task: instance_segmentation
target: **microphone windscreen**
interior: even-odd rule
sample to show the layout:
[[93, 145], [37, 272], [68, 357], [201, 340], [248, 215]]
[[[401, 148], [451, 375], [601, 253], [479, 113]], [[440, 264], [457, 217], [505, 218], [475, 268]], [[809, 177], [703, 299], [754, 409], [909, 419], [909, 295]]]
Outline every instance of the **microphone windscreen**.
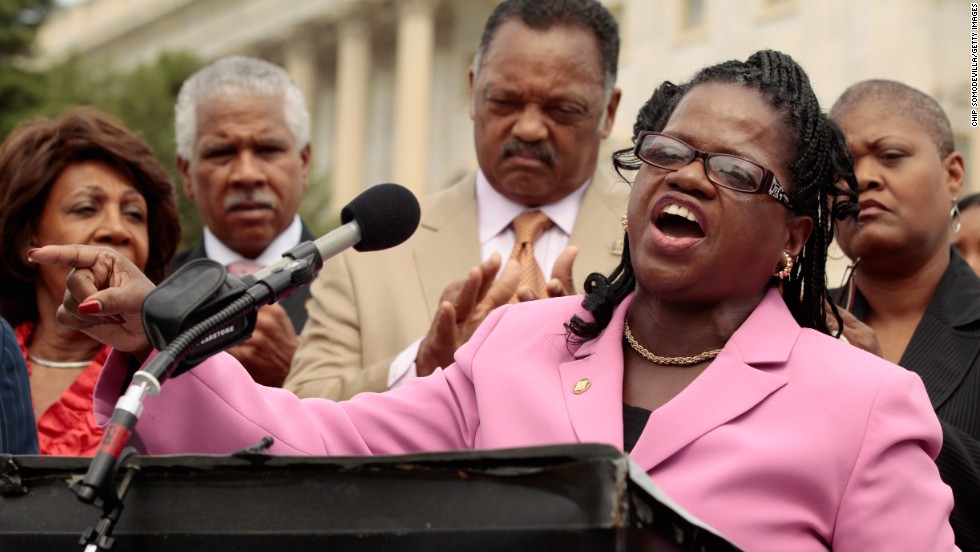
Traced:
[[372, 186], [353, 199], [341, 212], [341, 220], [343, 224], [356, 220], [361, 232], [361, 238], [354, 248], [358, 251], [374, 251], [390, 248], [407, 240], [417, 229], [420, 218], [420, 206], [414, 194], [406, 188], [397, 184], [386, 183]]

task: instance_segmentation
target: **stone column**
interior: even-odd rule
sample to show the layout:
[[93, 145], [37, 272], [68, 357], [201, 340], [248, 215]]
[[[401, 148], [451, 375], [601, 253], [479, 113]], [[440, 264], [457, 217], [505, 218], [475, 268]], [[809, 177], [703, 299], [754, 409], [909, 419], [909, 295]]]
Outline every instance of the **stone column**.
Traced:
[[333, 169], [331, 178], [333, 190], [330, 202], [330, 213], [336, 213], [368, 185], [365, 181], [365, 158], [369, 88], [369, 79], [371, 55], [371, 43], [368, 23], [363, 16], [353, 16], [338, 23], [338, 53], [336, 81], [336, 119], [334, 133]]
[[396, 50], [395, 101], [392, 156], [392, 181], [405, 186], [419, 196], [424, 194], [428, 187], [428, 165], [430, 136], [431, 87], [433, 75], [435, 0], [400, 0], [398, 7], [398, 17]]
[[284, 68], [296, 83], [303, 95], [312, 120], [315, 104], [317, 82], [316, 49], [315, 41], [305, 33], [302, 33], [286, 44], [284, 55]]
[[327, 184], [321, 180], [316, 178], [319, 168], [323, 166], [325, 153], [322, 149], [318, 155], [317, 144], [313, 141], [314, 135], [313, 127], [317, 118], [317, 93], [318, 81], [317, 58], [317, 45], [312, 32], [297, 29], [286, 43], [283, 50], [283, 67], [294, 81], [301, 92], [310, 116], [310, 135], [311, 159], [309, 177], [309, 184], [304, 194], [305, 201], [313, 202], [319, 206], [323, 205], [328, 194]]

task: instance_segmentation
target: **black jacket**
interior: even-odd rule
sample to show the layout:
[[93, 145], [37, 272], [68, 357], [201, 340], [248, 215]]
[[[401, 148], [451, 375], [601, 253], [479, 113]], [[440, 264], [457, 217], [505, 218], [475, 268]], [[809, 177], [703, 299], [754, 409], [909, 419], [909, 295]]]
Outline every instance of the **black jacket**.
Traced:
[[[964, 551], [980, 551], [980, 279], [956, 250], [952, 248], [951, 261], [939, 284], [900, 361], [900, 365], [918, 374], [923, 381], [937, 415], [942, 423], [944, 444], [937, 461], [942, 478], [954, 491], [954, 508], [951, 518], [957, 545]], [[858, 319], [864, 320], [869, 305], [857, 289], [852, 310]], [[846, 304], [843, 289], [833, 295], [839, 298], [838, 304]]]

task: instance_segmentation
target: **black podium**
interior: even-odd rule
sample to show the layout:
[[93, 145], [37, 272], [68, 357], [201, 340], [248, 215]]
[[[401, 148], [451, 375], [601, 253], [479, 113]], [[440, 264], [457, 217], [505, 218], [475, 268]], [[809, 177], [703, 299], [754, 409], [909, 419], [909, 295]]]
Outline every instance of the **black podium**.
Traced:
[[[117, 551], [360, 551], [526, 551], [738, 550], [731, 544], [672, 506], [628, 457], [611, 447], [596, 445], [570, 445], [521, 449], [444, 453], [389, 457], [185, 456], [132, 457], [126, 464], [138, 469], [125, 500], [125, 508], [113, 534]], [[80, 502], [67, 485], [85, 473], [89, 460], [80, 458], [0, 455], [0, 551], [80, 550], [79, 535], [98, 521], [100, 510]]]

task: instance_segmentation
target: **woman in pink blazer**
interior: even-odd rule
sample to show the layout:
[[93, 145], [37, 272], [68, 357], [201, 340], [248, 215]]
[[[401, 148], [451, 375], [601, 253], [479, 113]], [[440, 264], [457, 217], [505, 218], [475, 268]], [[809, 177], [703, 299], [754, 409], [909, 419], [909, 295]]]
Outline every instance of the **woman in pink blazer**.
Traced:
[[[747, 550], [954, 550], [948, 519], [953, 500], [933, 461], [941, 445], [939, 425], [918, 376], [832, 338], [827, 331], [824, 266], [833, 196], [854, 193], [835, 184], [850, 168], [840, 132], [822, 113], [804, 72], [790, 57], [765, 50], [747, 59], [706, 68], [684, 85], [662, 84], [641, 110], [635, 126], [635, 147], [614, 156], [619, 170], [637, 170], [625, 222], [627, 250], [612, 277], [590, 276], [586, 295], [505, 306], [489, 316], [449, 367], [385, 394], [361, 394], [350, 401], [300, 400], [286, 391], [257, 386], [231, 356], [219, 355], [167, 383], [159, 396], [148, 400], [137, 430], [150, 453], [230, 453], [272, 434], [279, 454], [398, 454], [418, 451], [512, 447], [575, 442], [607, 443], [625, 449], [676, 502]], [[75, 265], [61, 319], [125, 350], [148, 354], [136, 308], [149, 286], [111, 251], [64, 247], [33, 251], [34, 261]], [[109, 414], [128, 375], [129, 354], [116, 350], [105, 370], [96, 395], [98, 413]], [[79, 302], [99, 301], [101, 315], [80, 315]], [[103, 324], [100, 316], [123, 314], [123, 325]], [[117, 287], [100, 289], [112, 277]]]

